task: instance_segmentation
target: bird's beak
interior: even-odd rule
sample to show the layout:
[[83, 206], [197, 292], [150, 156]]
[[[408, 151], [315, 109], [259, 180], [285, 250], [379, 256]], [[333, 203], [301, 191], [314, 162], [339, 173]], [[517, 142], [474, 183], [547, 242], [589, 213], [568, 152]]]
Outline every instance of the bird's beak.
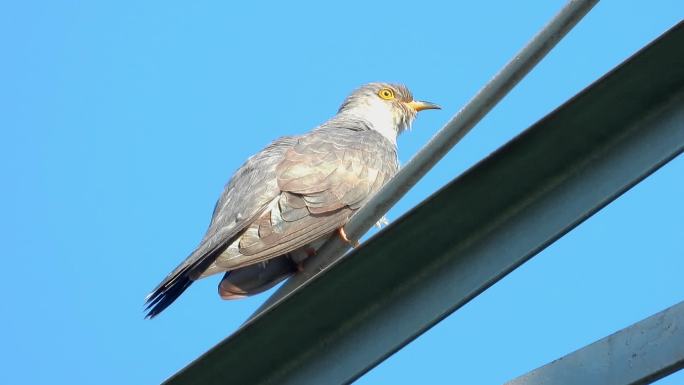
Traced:
[[416, 111], [420, 111], [430, 109], [440, 109], [442, 108], [438, 105], [430, 102], [424, 101], [414, 101], [416, 100], [407, 103], [407, 104]]

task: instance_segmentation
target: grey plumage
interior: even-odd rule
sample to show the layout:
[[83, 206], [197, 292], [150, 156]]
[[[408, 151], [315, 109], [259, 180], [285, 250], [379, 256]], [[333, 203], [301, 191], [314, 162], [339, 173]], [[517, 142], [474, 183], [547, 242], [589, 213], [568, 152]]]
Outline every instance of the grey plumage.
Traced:
[[[193, 281], [217, 273], [228, 272], [218, 287], [222, 298], [237, 298], [263, 291], [295, 272], [299, 263], [335, 231], [343, 226], [355, 212], [395, 174], [398, 168], [396, 135], [409, 127], [418, 110], [438, 107], [426, 102], [415, 102], [407, 88], [399, 85], [372, 83], [360, 88], [346, 99], [337, 115], [310, 132], [300, 136], [282, 137], [251, 157], [237, 171], [226, 186], [215, 207], [209, 229], [197, 248], [152, 291], [147, 300], [148, 317], [153, 317], [170, 305]], [[392, 99], [384, 99], [391, 92]]]

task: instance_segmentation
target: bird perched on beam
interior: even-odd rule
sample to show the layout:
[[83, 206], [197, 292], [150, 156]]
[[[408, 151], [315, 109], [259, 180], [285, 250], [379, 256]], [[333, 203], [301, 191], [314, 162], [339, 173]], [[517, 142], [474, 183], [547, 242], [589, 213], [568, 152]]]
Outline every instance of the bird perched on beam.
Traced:
[[193, 281], [218, 273], [226, 273], [219, 285], [219, 294], [224, 299], [236, 299], [264, 291], [296, 272], [305, 258], [312, 255], [330, 236], [337, 234], [349, 243], [343, 228], [355, 211], [364, 205], [398, 170], [396, 137], [411, 125], [419, 111], [440, 108], [432, 103], [414, 100], [410, 91], [403, 84], [371, 83], [359, 88], [346, 98], [334, 117], [304, 135], [282, 137], [248, 159], [232, 177], [216, 204], [208, 230], [197, 248], [150, 293], [146, 301], [147, 318], [155, 317], [181, 295]]

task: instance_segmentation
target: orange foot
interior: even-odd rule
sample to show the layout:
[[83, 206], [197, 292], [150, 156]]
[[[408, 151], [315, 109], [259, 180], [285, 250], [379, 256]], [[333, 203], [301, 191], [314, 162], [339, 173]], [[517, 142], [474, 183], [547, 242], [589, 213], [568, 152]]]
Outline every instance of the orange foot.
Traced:
[[338, 230], [338, 233], [341, 239], [345, 242], [351, 245], [351, 247], [355, 248], [359, 247], [360, 243], [357, 241], [351, 241], [348, 237], [344, 229], [344, 227], [340, 227]]

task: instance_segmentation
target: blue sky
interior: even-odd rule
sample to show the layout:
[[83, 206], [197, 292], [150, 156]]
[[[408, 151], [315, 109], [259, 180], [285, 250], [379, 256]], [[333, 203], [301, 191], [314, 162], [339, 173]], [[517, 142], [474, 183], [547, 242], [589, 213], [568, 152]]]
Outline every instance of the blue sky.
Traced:
[[[405, 163], [562, 5], [564, 1], [476, 2], [343, 2], [302, 5], [237, 2], [53, 2], [17, 1], [0, 4], [0, 106], [0, 168], [6, 187], [1, 192], [4, 277], [0, 282], [4, 308], [0, 324], [1, 384], [147, 384], [160, 382], [235, 330], [267, 296], [262, 295], [242, 301], [222, 302], [216, 294], [216, 278], [198, 282], [157, 320], [143, 320], [142, 305], [145, 296], [200, 240], [221, 187], [244, 159], [280, 135], [303, 133], [331, 116], [348, 92], [368, 80], [405, 82], [417, 97], [442, 104], [443, 111], [422, 113], [411, 131], [399, 139], [400, 157]], [[683, 278], [684, 158], [678, 158], [358, 381], [362, 384], [457, 383], [501, 383], [683, 300]], [[663, 1], [606, 1], [598, 5], [539, 66], [388, 214], [391, 221], [605, 73], [681, 19], [684, 9], [680, 0]], [[683, 383], [684, 373], [662, 380], [662, 384]]]

